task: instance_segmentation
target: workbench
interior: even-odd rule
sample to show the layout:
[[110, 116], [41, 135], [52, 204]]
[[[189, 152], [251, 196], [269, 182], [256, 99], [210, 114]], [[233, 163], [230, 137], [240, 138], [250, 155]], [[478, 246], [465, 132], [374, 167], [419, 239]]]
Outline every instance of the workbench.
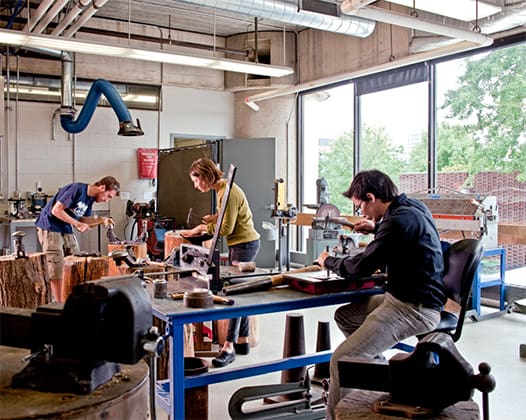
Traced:
[[184, 377], [184, 341], [183, 324], [262, 314], [334, 305], [347, 303], [360, 296], [383, 293], [383, 288], [377, 288], [321, 295], [312, 295], [296, 291], [286, 287], [279, 287], [272, 290], [231, 296], [235, 299], [235, 305], [229, 306], [216, 304], [208, 308], [186, 308], [181, 300], [175, 301], [167, 299], [153, 299], [153, 314], [167, 323], [169, 330], [170, 371], [168, 380], [158, 381], [156, 401], [159, 407], [168, 412], [171, 419], [184, 419], [185, 389], [199, 387], [222, 382], [326, 362], [330, 360], [332, 352], [329, 350], [234, 368], [226, 368], [197, 375]]

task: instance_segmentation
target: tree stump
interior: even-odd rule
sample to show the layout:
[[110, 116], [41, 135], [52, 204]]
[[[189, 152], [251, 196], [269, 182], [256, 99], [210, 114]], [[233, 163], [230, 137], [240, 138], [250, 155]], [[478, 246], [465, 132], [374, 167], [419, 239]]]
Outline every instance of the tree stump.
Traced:
[[64, 302], [71, 293], [74, 286], [93, 280], [96, 280], [108, 275], [109, 260], [108, 257], [90, 257], [68, 256], [64, 258], [64, 259], [62, 294], [62, 302]]
[[26, 258], [20, 258], [16, 259], [14, 256], [4, 256], [0, 257], [0, 306], [4, 306], [35, 309], [38, 306], [50, 303], [52, 300], [49, 275], [47, 269], [47, 265], [45, 253], [32, 253]]

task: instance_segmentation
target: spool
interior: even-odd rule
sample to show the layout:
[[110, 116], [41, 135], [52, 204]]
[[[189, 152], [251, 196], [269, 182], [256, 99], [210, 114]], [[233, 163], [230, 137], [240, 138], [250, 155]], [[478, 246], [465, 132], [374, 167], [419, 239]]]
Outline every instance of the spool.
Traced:
[[10, 387], [12, 376], [20, 371], [25, 366], [19, 362], [28, 353], [28, 349], [21, 349], [4, 346], [0, 346], [0, 398], [1, 416], [2, 420], [19, 420], [33, 418], [65, 418], [75, 420], [83, 420], [111, 418], [121, 418], [146, 419], [150, 418], [149, 411], [148, 367], [143, 360], [134, 365], [121, 365], [121, 372], [89, 394], [85, 395], [76, 395], [69, 393], [61, 393], [39, 392], [28, 389], [14, 389]]
[[[331, 349], [330, 332], [330, 323], [327, 321], [318, 321], [316, 351], [318, 352]], [[321, 384], [323, 379], [328, 379], [330, 376], [330, 362], [318, 363], [320, 364], [315, 365], [314, 376], [311, 382]]]
[[[291, 357], [305, 354], [305, 345], [304, 322], [303, 315], [299, 313], [289, 313], [286, 317], [286, 324], [284, 341], [283, 354], [284, 359]], [[299, 383], [306, 375], [306, 366], [295, 368], [287, 370], [283, 370], [281, 374], [281, 383]], [[264, 401], [268, 403], [275, 403], [303, 398], [302, 392], [300, 392], [283, 395], [279, 395], [265, 398]]]
[[183, 298], [184, 306], [192, 308], [207, 308], [213, 305], [213, 294], [210, 289], [199, 288], [195, 288], [190, 291], [186, 291]]

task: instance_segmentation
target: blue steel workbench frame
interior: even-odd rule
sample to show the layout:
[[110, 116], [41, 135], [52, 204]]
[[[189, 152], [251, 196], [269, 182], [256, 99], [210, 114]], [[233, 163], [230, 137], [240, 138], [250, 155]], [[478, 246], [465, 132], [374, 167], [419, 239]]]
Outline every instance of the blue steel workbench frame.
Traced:
[[171, 419], [181, 420], [185, 418], [184, 408], [185, 394], [186, 389], [253, 376], [315, 364], [329, 361], [331, 354], [330, 350], [234, 368], [229, 368], [186, 377], [184, 375], [184, 337], [183, 330], [184, 324], [262, 314], [326, 306], [351, 302], [355, 297], [383, 293], [383, 288], [378, 288], [321, 295], [310, 295], [285, 287], [273, 290], [232, 296], [235, 300], [235, 305], [229, 306], [216, 304], [209, 308], [186, 308], [182, 301], [176, 301], [165, 299], [154, 299], [153, 306], [153, 314], [167, 323], [169, 330], [170, 372], [168, 381], [159, 382], [157, 388], [157, 402], [159, 406], [169, 413]]

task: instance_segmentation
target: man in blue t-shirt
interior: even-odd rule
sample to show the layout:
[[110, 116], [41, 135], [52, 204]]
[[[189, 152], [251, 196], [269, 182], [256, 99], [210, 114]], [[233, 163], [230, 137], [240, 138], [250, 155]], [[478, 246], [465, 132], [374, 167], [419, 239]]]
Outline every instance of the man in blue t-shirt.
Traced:
[[92, 216], [92, 205], [96, 202], [107, 202], [119, 194], [120, 188], [119, 182], [113, 176], [107, 176], [93, 184], [75, 182], [62, 187], [54, 197], [46, 205], [36, 221], [38, 238], [43, 250], [46, 254], [52, 292], [54, 301], [61, 302], [66, 298], [62, 293], [62, 280], [63, 260], [65, 255], [72, 255], [80, 251], [77, 240], [73, 232], [73, 227], [80, 232], [85, 232], [95, 226], [102, 224], [108, 226], [114, 224], [110, 217], [102, 217]]

